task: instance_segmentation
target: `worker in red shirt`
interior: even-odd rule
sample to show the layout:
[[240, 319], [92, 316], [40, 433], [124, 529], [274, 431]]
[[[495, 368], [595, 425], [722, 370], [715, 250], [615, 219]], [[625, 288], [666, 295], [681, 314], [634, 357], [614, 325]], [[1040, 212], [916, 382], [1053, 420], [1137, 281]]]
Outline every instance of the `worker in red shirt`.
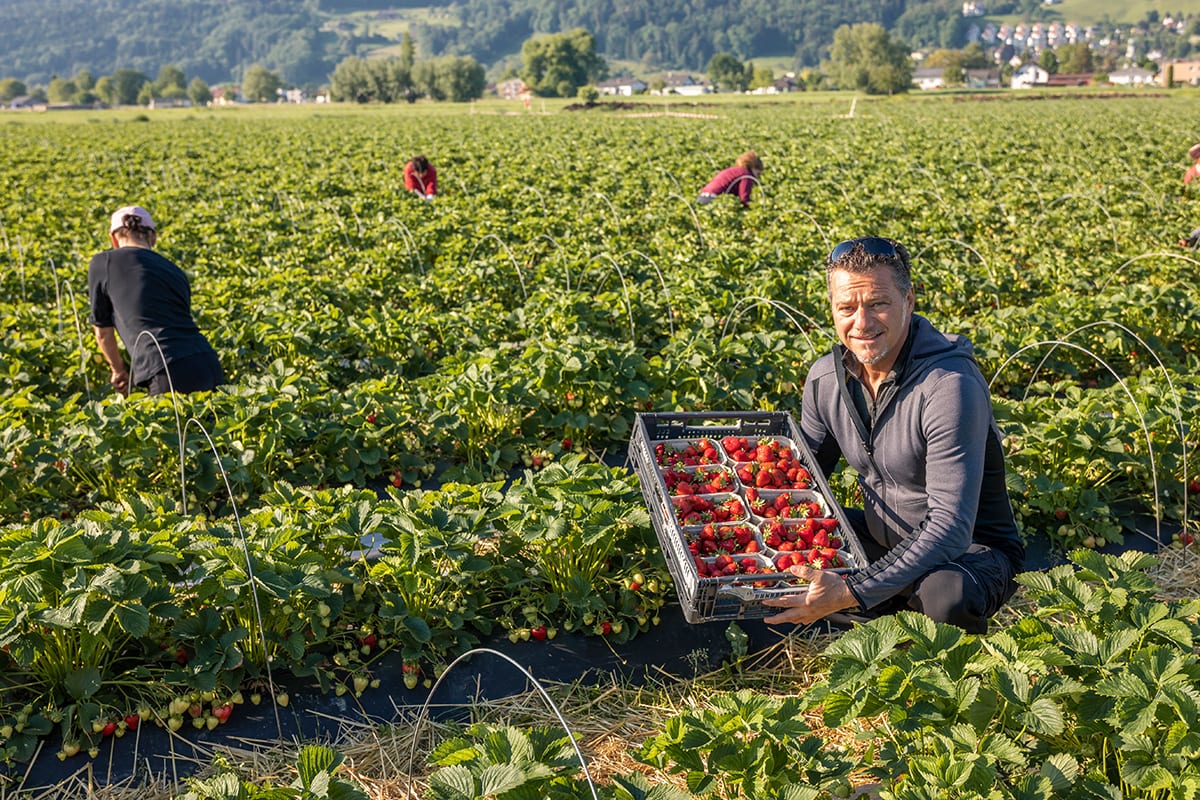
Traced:
[[708, 183], [702, 189], [697, 202], [702, 205], [707, 205], [717, 196], [723, 194], [736, 194], [741, 201], [743, 208], [748, 207], [752, 188], [763, 171], [763, 163], [754, 151], [747, 151], [738, 157], [734, 165], [721, 171]]
[[426, 201], [431, 201], [437, 193], [436, 183], [437, 177], [436, 169], [430, 164], [426, 156], [422, 155], [416, 155], [404, 166], [404, 177], [406, 189], [415, 193]]

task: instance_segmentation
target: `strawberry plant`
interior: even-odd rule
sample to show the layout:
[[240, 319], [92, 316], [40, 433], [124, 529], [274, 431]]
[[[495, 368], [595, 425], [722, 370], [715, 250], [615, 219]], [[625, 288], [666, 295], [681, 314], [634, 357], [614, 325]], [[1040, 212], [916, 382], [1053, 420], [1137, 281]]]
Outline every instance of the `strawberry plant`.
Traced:
[[496, 727], [478, 723], [467, 728], [462, 734], [445, 739], [429, 754], [429, 763], [436, 767], [429, 778], [431, 800], [468, 800], [472, 798], [504, 795], [538, 797], [560, 800], [593, 796], [581, 776], [581, 764], [572, 740], [560, 732], [545, 728]]
[[848, 757], [825, 746], [824, 741], [811, 730], [801, 715], [802, 704], [799, 698], [775, 699], [746, 690], [716, 696], [702, 708], [680, 714], [668, 720], [664, 730], [648, 738], [637, 751], [639, 761], [684, 778], [693, 796], [730, 798], [777, 797], [817, 797], [821, 791], [844, 797], [849, 794], [849, 778], [854, 765]]

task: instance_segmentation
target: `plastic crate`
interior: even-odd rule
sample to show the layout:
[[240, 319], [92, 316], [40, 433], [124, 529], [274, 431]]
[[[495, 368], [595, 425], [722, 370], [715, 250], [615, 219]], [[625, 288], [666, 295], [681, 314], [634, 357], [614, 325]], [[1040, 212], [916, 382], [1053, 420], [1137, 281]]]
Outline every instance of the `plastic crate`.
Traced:
[[[677, 449], [688, 441], [700, 439], [718, 440], [725, 436], [786, 438], [799, 455], [799, 461], [812, 475], [812, 493], [819, 496], [825, 513], [838, 522], [838, 532], [851, 565], [836, 571], [844, 572], [867, 564], [865, 554], [841, 507], [836, 501], [790, 413], [786, 412], [699, 412], [695, 413], [650, 413], [637, 415], [630, 443], [629, 458], [639, 479], [652, 522], [674, 581], [685, 619], [691, 623], [711, 621], [760, 618], [778, 613], [778, 609], [763, 605], [763, 599], [804, 592], [807, 586], [787, 583], [795, 577], [782, 573], [712, 577], [700, 576], [655, 454], [655, 445], [664, 442]], [[744, 488], [738, 481], [736, 493], [745, 499]], [[761, 520], [752, 514], [751, 522]], [[764, 554], [770, 564], [770, 551]]]

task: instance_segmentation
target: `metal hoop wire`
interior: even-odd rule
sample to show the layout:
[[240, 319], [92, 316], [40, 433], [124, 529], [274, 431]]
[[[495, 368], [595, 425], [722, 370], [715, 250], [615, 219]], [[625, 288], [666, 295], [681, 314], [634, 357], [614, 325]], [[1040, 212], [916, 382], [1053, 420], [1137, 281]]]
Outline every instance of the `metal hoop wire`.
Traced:
[[1132, 258], [1123, 263], [1115, 270], [1110, 273], [1102, 284], [1098, 287], [1097, 291], [1103, 291], [1111, 280], [1127, 266], [1138, 261], [1158, 256], [1162, 256], [1186, 261], [1196, 266], [1200, 266], [1200, 261], [1185, 255], [1164, 251], [1143, 254]]
[[[207, 440], [223, 480], [229, 499], [238, 531], [240, 536], [253, 598], [255, 615], [258, 623], [260, 638], [263, 646], [264, 662], [268, 684], [273, 701], [276, 693], [269, 657], [267, 651], [268, 646], [258, 593], [257, 581], [253, 568], [247, 540], [228, 476], [214, 442], [201, 421], [192, 416], [185, 425], [195, 424]], [[279, 740], [283, 739], [282, 725], [277, 702], [272, 702]]]
[[704, 240], [698, 216], [694, 208], [689, 200], [681, 194], [676, 193], [672, 193], [667, 196], [667, 199], [679, 199], [684, 204], [692, 218], [698, 236], [700, 248], [706, 250], [707, 246]]
[[591, 257], [593, 259], [606, 258], [612, 264], [620, 279], [625, 297], [630, 326], [631, 338], [631, 343], [636, 343], [636, 336], [635, 325], [629, 291], [624, 275], [617, 261], [610, 255], [606, 253], [601, 253]]
[[778, 214], [780, 218], [789, 213], [798, 213], [808, 218], [818, 230], [822, 238], [824, 246], [824, 251], [828, 252], [831, 248], [830, 240], [826, 232], [814, 216], [810, 213], [798, 207], [794, 207]]
[[669, 291], [664, 277], [656, 262], [648, 255], [640, 250], [633, 249], [625, 252], [622, 257], [630, 255], [638, 255], [651, 264], [659, 279], [667, 305], [668, 318], [670, 334], [673, 337], [675, 333], [675, 328], [673, 320], [673, 313]]
[[613, 216], [613, 220], [616, 228], [617, 235], [621, 235], [621, 225], [619, 215], [613, 203], [604, 193], [598, 191], [593, 194], [606, 202]]
[[[558, 249], [557, 254], [561, 255], [563, 248], [561, 244], [554, 237], [547, 233], [539, 233], [532, 237], [526, 244], [529, 244], [539, 239], [545, 239], [555, 245]], [[566, 280], [566, 291], [571, 292], [571, 284], [570, 265], [564, 262], [564, 269]]]
[[738, 300], [726, 320], [719, 338], [724, 340], [731, 322], [737, 321], [753, 305], [765, 303], [781, 311], [805, 338], [809, 345], [810, 349], [817, 349], [811, 338], [795, 317], [800, 317], [807, 321], [814, 329], [823, 330], [819, 324], [805, 313], [786, 303], [777, 299], [758, 296], [747, 296]]
[[[928, 250], [935, 245], [943, 243], [949, 243], [959, 245], [972, 253], [983, 265], [994, 285], [998, 286], [999, 281], [996, 275], [988, 263], [976, 249], [963, 241], [951, 238], [942, 238], [929, 243], [924, 247], [914, 256], [912, 260], [917, 261]], [[997, 309], [1001, 307], [1000, 293], [996, 290], [993, 294]]]
[[497, 234], [489, 233], [477, 241], [468, 258], [468, 263], [472, 261], [480, 245], [489, 240], [493, 239], [498, 242], [507, 254], [513, 267], [517, 274], [524, 299], [528, 299], [527, 291], [523, 274], [511, 250], [508, 246]]
[[413, 724], [414, 732], [410, 749], [408, 770], [409, 780], [407, 795], [413, 797], [413, 766], [415, 759], [417, 737], [416, 732], [419, 726], [426, 719], [430, 702], [444, 679], [459, 663], [475, 654], [490, 654], [502, 658], [523, 674], [539, 693], [558, 719], [569, 739], [577, 755], [594, 800], [599, 800], [595, 785], [582, 752], [574, 736], [561, 712], [535, 677], [511, 657], [499, 651], [489, 648], [475, 648], [461, 655], [451, 662], [437, 679], [426, 698]]
[[[1105, 215], [1108, 221], [1113, 241], [1114, 252], [1119, 252], [1119, 244], [1115, 222], [1107, 208], [1100, 201], [1093, 197], [1077, 193], [1068, 193], [1049, 202], [1051, 207], [1061, 201], [1069, 199], [1076, 199], [1089, 201], [1096, 205]], [[1035, 225], [1045, 217], [1045, 209], [1035, 221]]]
[[[1122, 324], [1107, 320], [1103, 320], [1079, 326], [1067, 333], [1064, 339], [1089, 328], [1108, 325], [1120, 329], [1136, 340], [1154, 359], [1166, 379], [1175, 407], [1175, 420], [1181, 443], [1182, 471], [1182, 480], [1185, 486], [1182, 517], [1187, 520], [1188, 494], [1186, 490], [1187, 476], [1188, 450], [1182, 412], [1178, 393], [1174, 385], [1169, 372], [1155, 351], [1138, 334]], [[1038, 373], [1057, 347], [1053, 346], [1045, 355], [1036, 367], [1030, 380], [1030, 385], [1036, 378]], [[1025, 396], [1029, 393], [1027, 384]]]
[[69, 283], [64, 282], [63, 285], [70, 297], [73, 318], [76, 330], [80, 356], [80, 367], [85, 386], [85, 391], [87, 395], [89, 404], [92, 400], [92, 394], [90, 388], [90, 382], [87, 371], [87, 362], [88, 354], [85, 346], [84, 337], [77, 310], [77, 305], [73, 289]]
[[[179, 447], [179, 458], [181, 493], [181, 508], [184, 515], [188, 514], [185, 481], [185, 466], [184, 429], [169, 367], [159, 341], [151, 331], [143, 330], [138, 335], [133, 345], [134, 350], [144, 336], [148, 336], [154, 345], [160, 357], [168, 382], [168, 386], [176, 422]], [[131, 354], [131, 360], [128, 378], [127, 393], [134, 385], [133, 359]]]
[[1156, 542], [1161, 548], [1161, 509], [1157, 471], [1152, 444], [1144, 417], [1127, 385], [1115, 369], [1091, 350], [1072, 343], [1060, 340], [1045, 340], [1021, 347], [1002, 363], [988, 383], [989, 391], [996, 379], [1007, 366], [1025, 351], [1047, 345], [1068, 347], [1089, 355], [1108, 371], [1122, 388], [1137, 414], [1145, 436], [1150, 459], [1150, 465], [1154, 495]]

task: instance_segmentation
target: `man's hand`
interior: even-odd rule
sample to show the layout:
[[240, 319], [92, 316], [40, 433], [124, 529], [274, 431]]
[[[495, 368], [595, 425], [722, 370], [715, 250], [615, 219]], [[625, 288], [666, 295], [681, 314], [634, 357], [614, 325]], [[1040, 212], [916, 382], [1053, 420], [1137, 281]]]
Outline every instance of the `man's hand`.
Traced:
[[129, 387], [129, 376], [127, 368], [118, 370], [114, 369], [111, 373], [110, 380], [111, 385], [123, 396], [127, 396]]
[[808, 590], [790, 595], [763, 599], [764, 605], [788, 609], [780, 613], [766, 618], [765, 622], [771, 624], [786, 623], [809, 624], [839, 611], [857, 606], [858, 602], [839, 573], [802, 566], [793, 566], [787, 571], [808, 582]]

